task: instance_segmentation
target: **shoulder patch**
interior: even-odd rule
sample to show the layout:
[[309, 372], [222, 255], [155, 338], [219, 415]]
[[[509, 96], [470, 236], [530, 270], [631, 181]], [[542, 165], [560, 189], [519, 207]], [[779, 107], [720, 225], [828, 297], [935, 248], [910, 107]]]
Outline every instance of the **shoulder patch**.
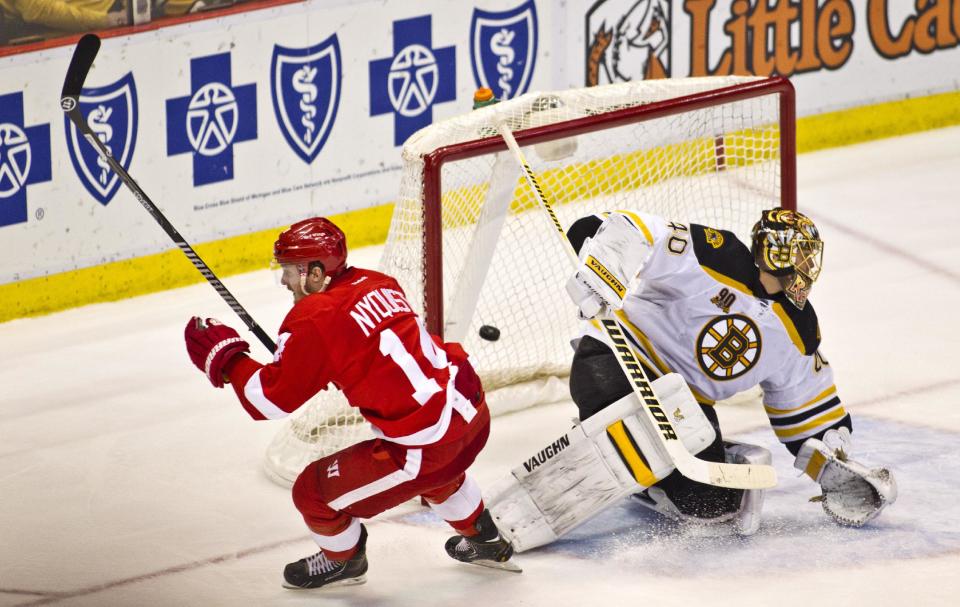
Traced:
[[796, 346], [806, 356], [812, 355], [817, 351], [820, 341], [820, 333], [818, 321], [813, 305], [808, 302], [801, 311], [787, 300], [782, 293], [777, 295], [774, 301], [773, 308]]
[[730, 231], [716, 229], [696, 224], [690, 224], [690, 231], [694, 246], [694, 252], [701, 267], [719, 281], [739, 290], [752, 294], [758, 292], [759, 273], [749, 249]]

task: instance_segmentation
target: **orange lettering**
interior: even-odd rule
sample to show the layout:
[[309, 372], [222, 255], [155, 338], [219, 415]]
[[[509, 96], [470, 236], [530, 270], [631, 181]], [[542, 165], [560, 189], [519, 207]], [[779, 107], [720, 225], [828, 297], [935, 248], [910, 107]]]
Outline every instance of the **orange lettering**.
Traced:
[[753, 35], [752, 44], [751, 63], [752, 73], [756, 75], [770, 76], [776, 66], [767, 52], [768, 44], [768, 31], [771, 25], [775, 22], [777, 7], [773, 7], [772, 11], [765, 0], [761, 0], [755, 4], [754, 9], [746, 21]]
[[952, 7], [952, 20], [953, 32], [956, 36], [960, 37], [960, 1], [954, 1]]
[[800, 30], [801, 34], [800, 45], [800, 56], [795, 68], [798, 73], [820, 69], [822, 65], [816, 52], [816, 25], [818, 0], [802, 0], [801, 11], [801, 21]]
[[779, 74], [788, 75], [793, 73], [798, 60], [799, 53], [793, 50], [790, 43], [791, 38], [790, 34], [791, 24], [797, 19], [798, 10], [792, 2], [779, 2], [774, 10], [776, 19], [775, 26], [775, 71]]
[[732, 51], [733, 64], [732, 71], [733, 75], [752, 75], [746, 64], [748, 52], [747, 47], [748, 40], [747, 31], [747, 15], [750, 9], [750, 0], [735, 0], [731, 8], [732, 15], [724, 25], [724, 30], [730, 37], [732, 41], [731, 49], [725, 51], [721, 61]]
[[868, 14], [868, 28], [871, 41], [879, 54], [888, 59], [894, 59], [910, 53], [916, 19], [913, 15], [905, 20], [898, 34], [894, 37], [890, 32], [887, 19], [887, 0], [868, 0], [867, 10]]
[[711, 74], [708, 64], [708, 38], [710, 14], [716, 0], [685, 0], [683, 9], [691, 16], [690, 76], [706, 76]]
[[[852, 53], [855, 16], [851, 0], [733, 0], [730, 5], [730, 15], [722, 26], [728, 40], [715, 67], [710, 68], [710, 19], [717, 0], [684, 0], [684, 9], [691, 17], [690, 75], [755, 75], [766, 76], [777, 74], [788, 76], [794, 73], [838, 68], [848, 61]], [[886, 0], [870, 0], [875, 14], [879, 10], [880, 20], [871, 12], [871, 27], [881, 24], [889, 39], [886, 27]], [[935, 0], [916, 0], [922, 3]]]
[[914, 42], [916, 49], [923, 53], [929, 53], [938, 48], [949, 48], [957, 45], [957, 39], [950, 30], [950, 5], [948, 1], [929, 0], [917, 0], [917, 8], [921, 11], [916, 21], [915, 36]]
[[830, 69], [835, 69], [843, 65], [849, 57], [853, 48], [852, 35], [854, 28], [854, 14], [852, 8], [847, 0], [828, 0], [818, 18], [818, 49], [820, 57], [826, 67]]

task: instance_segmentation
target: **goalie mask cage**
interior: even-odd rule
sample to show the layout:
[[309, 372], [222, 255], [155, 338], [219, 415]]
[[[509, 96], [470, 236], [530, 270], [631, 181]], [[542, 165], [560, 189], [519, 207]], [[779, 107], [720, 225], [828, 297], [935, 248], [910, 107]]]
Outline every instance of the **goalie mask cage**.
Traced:
[[[795, 103], [792, 85], [784, 78], [710, 77], [631, 82], [555, 92], [528, 94], [430, 125], [412, 136], [404, 146], [401, 187], [379, 269], [396, 278], [433, 333], [463, 344], [483, 381], [493, 415], [569, 397], [566, 380], [572, 355], [570, 340], [578, 334], [576, 310], [563, 288], [573, 269], [496, 127], [504, 120], [511, 127], [565, 229], [582, 216], [617, 209], [639, 210], [682, 223], [697, 223], [732, 231], [746, 244], [762, 209], [778, 206], [796, 208], [795, 143]], [[364, 421], [332, 387], [301, 408], [268, 447], [265, 468], [271, 479], [289, 485], [308, 463], [372, 435]], [[491, 342], [478, 334], [485, 324], [499, 329], [499, 338]]]

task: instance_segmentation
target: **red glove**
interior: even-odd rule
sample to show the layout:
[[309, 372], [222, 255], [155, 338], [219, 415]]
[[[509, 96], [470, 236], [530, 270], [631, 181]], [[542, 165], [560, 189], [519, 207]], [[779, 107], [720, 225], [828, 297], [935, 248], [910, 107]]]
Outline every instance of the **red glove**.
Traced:
[[236, 356], [249, 351], [249, 344], [232, 328], [210, 318], [205, 321], [198, 317], [193, 317], [188, 321], [184, 334], [187, 351], [193, 364], [200, 370], [204, 372], [214, 387], [220, 388], [224, 386], [223, 370], [228, 362]]
[[474, 404], [478, 404], [483, 394], [483, 390], [481, 381], [468, 359], [468, 355], [459, 343], [453, 342], [443, 344], [449, 360], [458, 367], [458, 372], [454, 382], [457, 390]]

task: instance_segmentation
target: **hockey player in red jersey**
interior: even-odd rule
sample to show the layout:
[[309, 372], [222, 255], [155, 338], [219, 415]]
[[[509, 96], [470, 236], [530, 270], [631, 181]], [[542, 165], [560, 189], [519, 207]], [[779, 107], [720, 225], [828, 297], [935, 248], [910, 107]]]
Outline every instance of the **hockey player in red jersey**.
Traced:
[[230, 382], [244, 409], [256, 420], [283, 418], [333, 383], [372, 425], [376, 439], [364, 441], [307, 465], [293, 486], [293, 498], [321, 552], [286, 566], [283, 585], [292, 589], [363, 583], [367, 565], [365, 550], [367, 531], [361, 521], [420, 495], [458, 533], [446, 542], [446, 551], [455, 560], [520, 571], [510, 560], [513, 547], [500, 535], [482, 501], [479, 487], [465, 472], [485, 444], [489, 433], [489, 415], [480, 381], [459, 344], [445, 343], [429, 334], [395, 280], [379, 272], [347, 266], [346, 237], [336, 225], [322, 217], [297, 222], [277, 237], [273, 256], [282, 269], [282, 284], [293, 293], [294, 305], [281, 324], [275, 360], [265, 366], [246, 355], [250, 346], [232, 329], [212, 319], [191, 318], [184, 334], [190, 358], [216, 388]]

